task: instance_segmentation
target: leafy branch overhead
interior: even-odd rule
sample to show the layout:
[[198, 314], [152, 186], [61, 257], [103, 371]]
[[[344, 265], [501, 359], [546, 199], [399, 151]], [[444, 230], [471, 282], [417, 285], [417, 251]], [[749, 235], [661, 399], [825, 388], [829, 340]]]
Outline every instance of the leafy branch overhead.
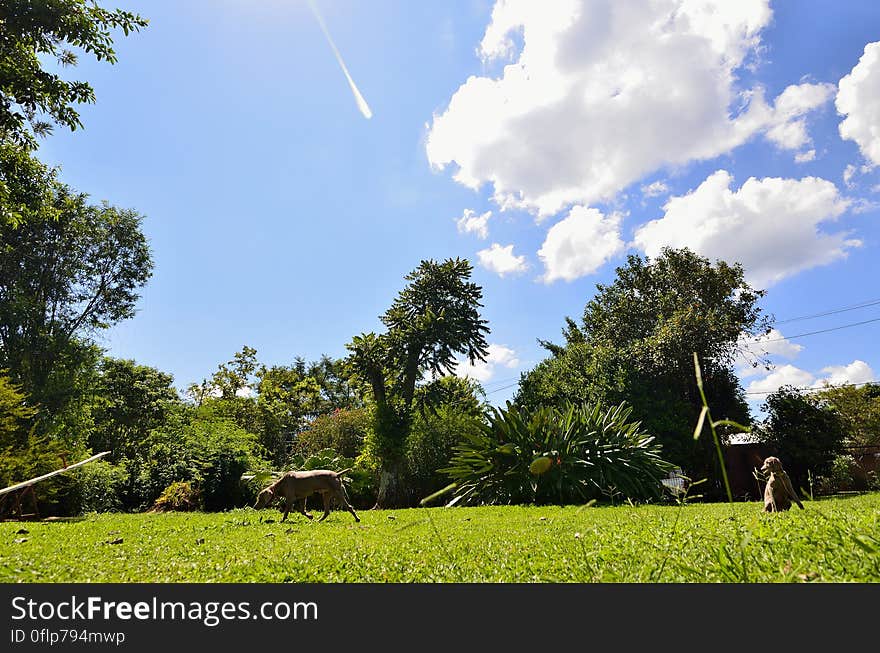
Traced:
[[147, 26], [148, 21], [136, 14], [119, 9], [109, 10], [100, 7], [97, 2], [84, 0], [56, 0], [37, 2], [30, 0], [4, 0], [0, 5], [0, 136], [29, 147], [36, 146], [34, 135], [44, 135], [50, 132], [52, 122], [65, 126], [72, 130], [82, 127], [80, 117], [73, 105], [95, 102], [93, 86], [84, 81], [67, 81], [44, 68], [43, 60], [54, 59], [63, 66], [74, 66], [77, 62], [76, 49], [91, 55], [99, 61], [116, 62], [116, 53], [113, 48], [112, 30], [121, 29], [125, 35]]

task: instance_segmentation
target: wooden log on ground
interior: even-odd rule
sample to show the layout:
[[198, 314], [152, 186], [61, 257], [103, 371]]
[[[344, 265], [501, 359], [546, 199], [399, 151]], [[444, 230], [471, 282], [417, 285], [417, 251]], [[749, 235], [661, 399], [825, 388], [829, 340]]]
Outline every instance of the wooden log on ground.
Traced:
[[110, 451], [105, 451], [79, 462], [75, 463], [63, 468], [23, 482], [16, 484], [0, 490], [0, 496], [24, 488], [31, 486], [37, 483], [99, 459], [111, 453]]

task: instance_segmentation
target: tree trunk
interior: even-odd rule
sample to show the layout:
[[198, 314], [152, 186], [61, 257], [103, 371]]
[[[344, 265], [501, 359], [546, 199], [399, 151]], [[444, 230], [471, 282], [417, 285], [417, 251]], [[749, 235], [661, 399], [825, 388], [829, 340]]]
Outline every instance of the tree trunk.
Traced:
[[380, 475], [379, 489], [376, 503], [374, 508], [400, 508], [409, 506], [409, 491], [405, 484], [401, 462], [393, 462], [389, 461], [384, 465]]

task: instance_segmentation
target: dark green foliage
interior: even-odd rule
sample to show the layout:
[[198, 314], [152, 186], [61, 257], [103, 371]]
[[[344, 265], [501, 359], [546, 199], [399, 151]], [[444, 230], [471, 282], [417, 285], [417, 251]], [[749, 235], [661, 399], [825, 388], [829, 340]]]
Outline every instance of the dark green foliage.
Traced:
[[116, 512], [124, 510], [123, 498], [128, 477], [127, 470], [123, 467], [99, 460], [75, 470], [76, 478], [76, 490], [78, 494], [78, 507], [80, 512]]
[[[42, 431], [50, 430], [63, 416], [70, 404], [81, 400], [83, 370], [93, 370], [97, 355], [88, 338], [98, 331], [133, 316], [139, 290], [151, 275], [153, 265], [147, 240], [141, 230], [142, 216], [131, 210], [118, 209], [105, 203], [98, 206], [89, 204], [86, 197], [55, 181], [54, 174], [44, 170], [33, 179], [33, 189], [12, 188], [12, 195], [23, 194], [25, 200], [10, 209], [18, 217], [0, 222], [0, 315], [0, 365], [43, 411]], [[0, 169], [17, 164], [4, 159], [11, 150], [2, 147]], [[6, 175], [7, 182], [18, 177]]]
[[265, 468], [269, 465], [259, 454], [256, 436], [243, 430], [230, 421], [206, 418], [189, 409], [173, 414], [161, 428], [153, 430], [136, 456], [123, 462], [129, 473], [126, 506], [142, 508], [150, 506], [167, 486], [176, 481], [188, 481], [199, 490], [204, 508], [208, 510], [220, 510], [243, 505], [252, 499], [251, 489], [240, 478], [249, 470]]
[[455, 376], [444, 376], [418, 388], [414, 403], [416, 407], [406, 448], [406, 477], [411, 499], [417, 501], [448, 485], [448, 476], [439, 470], [449, 466], [455, 447], [469, 434], [476, 434], [481, 431], [485, 418], [486, 407], [483, 402], [484, 395], [481, 386], [475, 381]]
[[790, 476], [795, 488], [806, 487], [808, 483], [808, 472], [814, 476], [830, 476], [833, 459], [843, 453], [843, 444], [846, 437], [846, 428], [844, 420], [834, 409], [827, 406], [818, 398], [801, 392], [790, 386], [784, 386], [767, 397], [762, 408], [768, 416], [756, 433], [759, 439], [772, 447]]
[[[37, 436], [33, 429], [18, 438], [13, 446], [0, 445], [0, 487], [5, 487], [37, 477], [64, 467], [76, 461], [82, 453], [73, 451], [63, 442], [46, 436]], [[76, 501], [74, 484], [69, 476], [61, 475], [42, 482], [35, 488], [39, 501], [38, 506], [41, 514], [56, 514], [67, 509]]]
[[88, 83], [81, 81], [65, 81], [58, 75], [44, 70], [44, 61], [53, 60], [65, 66], [76, 65], [77, 59], [72, 47], [91, 55], [99, 61], [117, 62], [110, 31], [120, 29], [126, 35], [147, 25], [147, 21], [132, 13], [121, 10], [108, 10], [86, 0], [4, 0], [0, 5], [0, 138], [13, 140], [29, 146], [35, 146], [34, 138], [27, 129], [28, 123], [35, 134], [44, 134], [51, 130], [51, 121], [74, 130], [82, 125], [74, 104], [95, 102], [94, 91]]
[[279, 465], [288, 457], [300, 433], [310, 427], [316, 419], [340, 409], [358, 408], [363, 405], [356, 389], [348, 380], [348, 372], [343, 362], [324, 356], [318, 361], [308, 364], [301, 358], [296, 358], [293, 365], [268, 367], [258, 363], [255, 349], [245, 346], [231, 360], [220, 365], [211, 378], [189, 386], [186, 394], [200, 408], [216, 417], [232, 420], [242, 428], [257, 435], [270, 460]]
[[19, 225], [26, 214], [43, 210], [52, 205], [52, 192], [56, 179], [56, 171], [52, 170], [30, 155], [27, 149], [10, 142], [0, 140], [0, 223], [15, 227]]
[[530, 411], [518, 408], [508, 402], [506, 409], [491, 409], [489, 421], [478, 434], [468, 434], [457, 447], [450, 466], [445, 470], [457, 485], [453, 502], [467, 504], [584, 503], [610, 493], [634, 500], [654, 499], [661, 495], [661, 481], [671, 466], [662, 459], [660, 446], [642, 428], [640, 423], [630, 421], [631, 409], [623, 404], [607, 410], [598, 404], [586, 405], [565, 404], [557, 408], [549, 406]]
[[450, 466], [457, 445], [472, 436], [479, 434], [483, 426], [483, 419], [455, 406], [442, 406], [435, 411], [417, 414], [414, 418], [412, 428], [407, 442], [406, 457], [407, 482], [412, 499], [421, 499], [449, 484], [448, 476], [439, 470]]
[[300, 455], [307, 457], [324, 449], [331, 449], [348, 458], [356, 458], [362, 451], [365, 438], [370, 427], [370, 415], [366, 408], [346, 410], [338, 410], [328, 415], [322, 415], [315, 419], [307, 429], [299, 434], [293, 449]]
[[13, 384], [8, 376], [0, 374], [0, 442], [4, 446], [13, 446], [18, 442], [24, 440], [32, 419], [36, 411], [34, 407], [29, 405], [26, 397], [19, 387]]
[[842, 492], [867, 489], [866, 484], [863, 485], [857, 482], [855, 471], [859, 470], [859, 466], [854, 457], [847, 454], [843, 454], [835, 457], [832, 461], [829, 467], [829, 474], [827, 477], [819, 476], [816, 480], [820, 494], [830, 494], [838, 492]]
[[[74, 462], [74, 453], [64, 442], [36, 434], [33, 424], [35, 410], [28, 402], [24, 394], [5, 376], [0, 376], [0, 488], [7, 487], [56, 470]], [[42, 514], [55, 512], [68, 501], [71, 488], [71, 479], [58, 476], [41, 483], [37, 489], [38, 508]], [[27, 510], [31, 509], [30, 503], [26, 502]]]
[[699, 353], [706, 395], [717, 416], [747, 425], [751, 421], [742, 388], [731, 366], [737, 352], [737, 342], [742, 334], [763, 332], [768, 325], [755, 304], [764, 293], [751, 288], [744, 280], [742, 267], [719, 261], [714, 263], [689, 251], [666, 249], [654, 260], [631, 255], [611, 285], [598, 285], [596, 294], [587, 304], [580, 324], [569, 318], [564, 329], [565, 345], [542, 344], [553, 354], [522, 377], [515, 403], [528, 408], [572, 402], [600, 402], [609, 406], [625, 401], [633, 407], [633, 414], [662, 444], [665, 457], [683, 468], [691, 478], [711, 478], [710, 493], [721, 493], [720, 472], [712, 442], [705, 438], [695, 441], [691, 433], [703, 405], [693, 381], [693, 352]]
[[172, 387], [173, 377], [152, 367], [137, 365], [134, 361], [104, 357], [98, 365], [98, 373], [92, 388], [90, 412], [93, 425], [87, 442], [93, 451], [112, 451], [107, 461], [117, 461], [124, 457], [130, 458], [137, 454], [140, 446], [149, 436], [150, 431], [163, 425], [169, 412], [179, 400], [176, 390]]
[[430, 260], [422, 261], [417, 269], [405, 277], [407, 284], [381, 319], [387, 330], [382, 334], [367, 333], [355, 337], [346, 345], [350, 352], [349, 363], [371, 390], [375, 402], [374, 449], [382, 464], [379, 504], [386, 506], [406, 505], [408, 493], [403, 482], [406, 444], [412, 425], [412, 410], [418, 382], [428, 373], [437, 378], [454, 370], [456, 354], [464, 354], [471, 361], [484, 360], [489, 348], [485, 336], [489, 330], [479, 313], [483, 289], [469, 280], [473, 269], [468, 261], [456, 258], [438, 263]]
[[[307, 365], [305, 359], [297, 358], [292, 366], [261, 366], [257, 372], [256, 396], [262, 419], [261, 442], [271, 452], [274, 460], [282, 460], [291, 445], [295, 448], [303, 432], [313, 428], [317, 420], [340, 410], [353, 409], [362, 405], [356, 393], [347, 380], [343, 362], [323, 356], [320, 360]], [[336, 447], [338, 443], [326, 445]]]
[[858, 446], [875, 446], [880, 445], [880, 383], [868, 383], [862, 386], [846, 385], [839, 387], [830, 387], [818, 392], [813, 395], [818, 401], [832, 408], [841, 416], [845, 423], [847, 432], [847, 444]]

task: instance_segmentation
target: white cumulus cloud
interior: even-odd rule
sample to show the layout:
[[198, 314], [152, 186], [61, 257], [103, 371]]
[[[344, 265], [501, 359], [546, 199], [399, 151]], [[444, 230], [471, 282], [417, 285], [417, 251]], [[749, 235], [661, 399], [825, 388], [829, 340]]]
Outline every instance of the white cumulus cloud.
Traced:
[[[813, 143], [808, 134], [805, 115], [829, 101], [834, 95], [836, 88], [833, 84], [820, 84], [804, 83], [797, 85], [790, 85], [776, 99], [770, 125], [766, 133], [766, 138], [782, 149], [796, 150]], [[815, 151], [811, 149], [812, 155], [807, 152], [802, 152], [796, 155], [796, 161], [811, 160], [815, 155]]]
[[456, 220], [457, 229], [459, 233], [471, 233], [475, 234], [481, 239], [485, 239], [489, 236], [488, 226], [488, 222], [493, 212], [489, 211], [479, 215], [474, 211], [470, 209], [465, 209], [462, 216]]
[[838, 112], [847, 117], [838, 125], [841, 138], [855, 141], [864, 157], [873, 165], [880, 165], [880, 41], [866, 44], [863, 54], [854, 68], [839, 81], [835, 104]]
[[849, 384], [859, 384], [876, 381], [877, 377], [871, 367], [864, 361], [857, 359], [847, 365], [832, 365], [821, 369], [822, 377], [789, 364], [777, 366], [768, 374], [762, 378], [751, 382], [746, 388], [746, 392], [754, 395], [751, 400], [755, 402], [762, 401], [769, 394], [777, 390], [784, 385], [789, 385], [802, 390], [820, 390], [827, 386], [839, 386]]
[[810, 143], [803, 116], [828, 98], [827, 85], [803, 84], [789, 87], [770, 105], [760, 87], [739, 88], [738, 69], [748, 65], [760, 48], [760, 34], [773, 17], [767, 0], [710, 1], [702, 0], [657, 0], [634, 2], [607, 0], [497, 0], [478, 52], [491, 72], [493, 63], [508, 62], [497, 74], [471, 75], [452, 96], [447, 107], [432, 118], [425, 148], [430, 163], [437, 169], [450, 168], [458, 182], [475, 189], [491, 183], [498, 206], [531, 210], [540, 218], [556, 214], [569, 206], [606, 200], [658, 168], [714, 158], [762, 132], [780, 146], [797, 149]]
[[786, 365], [778, 366], [766, 376], [762, 378], [751, 382], [746, 388], [746, 393], [754, 393], [769, 394], [774, 392], [783, 386], [788, 385], [800, 388], [805, 388], [814, 384], [815, 380], [814, 375], [809, 372], [787, 363]]
[[497, 243], [493, 243], [489, 248], [478, 251], [477, 254], [480, 265], [502, 277], [509, 274], [515, 274], [523, 272], [527, 269], [526, 256], [518, 256], [513, 253], [513, 245], [502, 246]]
[[876, 377], [872, 369], [866, 362], [857, 359], [848, 365], [838, 366], [829, 366], [822, 369], [822, 373], [828, 375], [820, 381], [832, 385], [858, 384], [875, 381]]
[[538, 255], [544, 265], [545, 271], [542, 279], [546, 284], [560, 279], [570, 281], [592, 273], [612, 257], [622, 252], [625, 246], [620, 236], [620, 223], [623, 215], [616, 213], [606, 216], [594, 208], [575, 206], [566, 217], [550, 228]]
[[487, 346], [488, 353], [485, 361], [475, 361], [473, 365], [466, 359], [458, 360], [455, 372], [458, 377], [469, 377], [482, 383], [488, 382], [495, 374], [498, 368], [514, 369], [519, 366], [520, 362], [515, 351], [505, 345], [492, 343]]
[[737, 190], [731, 189], [732, 174], [719, 169], [692, 191], [683, 196], [673, 197], [664, 205], [664, 217], [646, 223], [635, 232], [635, 244], [651, 257], [656, 257], [664, 246], [687, 247], [708, 258], [743, 263], [750, 284], [766, 287], [798, 272], [846, 257], [848, 249], [861, 245], [860, 241], [848, 238], [845, 232], [829, 233], [821, 229], [842, 214], [850, 204], [832, 182], [817, 177], [806, 177], [800, 180], [779, 178], [749, 179]]

